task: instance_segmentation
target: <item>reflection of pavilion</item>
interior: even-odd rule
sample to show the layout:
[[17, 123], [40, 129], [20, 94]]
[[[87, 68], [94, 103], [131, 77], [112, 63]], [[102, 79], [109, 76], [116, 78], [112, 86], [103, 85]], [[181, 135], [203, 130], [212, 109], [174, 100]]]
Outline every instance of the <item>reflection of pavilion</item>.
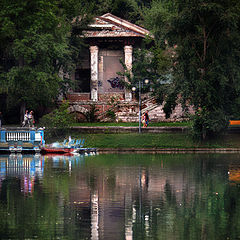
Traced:
[[40, 155], [39, 154], [31, 155], [13, 154], [8, 155], [0, 155], [0, 190], [1, 186], [3, 180], [7, 178], [16, 178], [20, 179], [21, 185], [21, 190], [25, 193], [33, 193], [34, 186], [34, 182], [36, 178], [43, 178], [44, 168], [44, 163], [50, 159], [53, 168], [63, 167], [69, 170], [70, 175], [71, 173], [73, 165], [78, 163], [81, 160], [83, 156], [68, 157], [64, 156], [54, 156], [49, 157]]
[[[187, 201], [191, 201], [191, 199], [194, 195], [195, 187], [194, 182], [190, 181], [191, 175], [187, 174], [181, 169], [177, 173], [175, 168], [173, 171], [166, 171], [152, 170], [145, 168], [121, 168], [116, 169], [100, 170], [98, 173], [94, 171], [91, 176], [94, 178], [94, 185], [90, 188], [83, 173], [79, 174], [78, 181], [74, 190], [70, 192], [70, 200], [78, 214], [82, 211], [89, 210], [91, 225], [91, 240], [110, 239], [123, 239], [130, 240], [134, 239], [134, 230], [137, 225], [142, 225], [146, 235], [150, 234], [149, 230], [151, 223], [151, 210], [158, 204], [160, 200], [166, 201], [166, 191], [170, 191], [172, 195], [176, 196], [176, 201], [180, 206], [185, 195]], [[146, 209], [146, 201], [150, 205]]]
[[33, 193], [35, 177], [39, 177], [41, 178], [43, 174], [43, 163], [40, 155], [29, 155], [15, 154], [11, 154], [6, 156], [1, 156], [0, 161], [0, 182], [7, 178], [16, 177], [20, 179], [20, 183], [21, 191], [25, 193], [23, 194]]
[[11, 154], [6, 157], [0, 158], [0, 167], [1, 165], [0, 176], [3, 177], [13, 177], [30, 176], [28, 177], [37, 176], [42, 177], [43, 171], [43, 164], [40, 155], [29, 155], [15, 154]]

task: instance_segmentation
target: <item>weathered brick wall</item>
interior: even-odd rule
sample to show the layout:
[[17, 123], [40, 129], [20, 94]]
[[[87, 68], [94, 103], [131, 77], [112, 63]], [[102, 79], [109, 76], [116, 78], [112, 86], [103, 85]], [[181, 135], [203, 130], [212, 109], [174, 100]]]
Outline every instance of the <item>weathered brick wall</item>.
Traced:
[[107, 93], [103, 94], [99, 94], [98, 98], [100, 102], [101, 101], [108, 102], [112, 100], [119, 101], [124, 101], [124, 93]]
[[89, 101], [90, 99], [90, 93], [70, 93], [67, 95], [67, 99], [71, 102], [76, 102], [85, 101]]
[[[93, 107], [97, 108], [96, 115], [99, 121], [107, 122], [112, 120], [112, 118], [108, 116], [107, 112], [109, 111], [114, 112], [116, 117], [115, 121], [130, 122], [137, 122], [139, 119], [139, 109], [138, 100], [134, 99], [130, 102], [125, 102], [123, 93], [113, 93], [109, 94], [105, 94], [99, 95], [99, 101], [95, 102], [90, 100], [85, 100], [85, 96], [81, 96], [81, 94], [74, 94], [74, 96], [69, 97], [70, 105], [70, 111], [77, 113], [78, 121], [86, 121], [87, 112], [90, 112]], [[186, 120], [187, 115], [183, 110], [180, 104], [177, 105], [170, 117], [167, 119], [163, 110], [163, 106], [156, 103], [155, 99], [147, 95], [142, 95], [142, 113], [148, 110], [150, 121], [154, 122], [165, 121], [181, 121]], [[193, 108], [189, 108], [189, 114], [194, 114]]]

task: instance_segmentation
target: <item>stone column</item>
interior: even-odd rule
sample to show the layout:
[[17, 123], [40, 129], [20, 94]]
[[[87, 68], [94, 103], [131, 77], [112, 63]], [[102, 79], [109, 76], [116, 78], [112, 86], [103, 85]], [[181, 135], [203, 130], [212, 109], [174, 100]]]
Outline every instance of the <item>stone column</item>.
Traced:
[[98, 53], [99, 49], [98, 46], [90, 46], [91, 62], [91, 81], [90, 85], [91, 93], [91, 100], [96, 101], [98, 101]]
[[[125, 66], [126, 64], [127, 69], [131, 71], [132, 69], [132, 57], [133, 47], [130, 45], [125, 45], [124, 48], [125, 62]], [[125, 89], [125, 100], [127, 101], [131, 101], [132, 99], [132, 95], [131, 91], [130, 91], [127, 89]], [[125, 76], [125, 81], [129, 82], [128, 81], [128, 80]]]

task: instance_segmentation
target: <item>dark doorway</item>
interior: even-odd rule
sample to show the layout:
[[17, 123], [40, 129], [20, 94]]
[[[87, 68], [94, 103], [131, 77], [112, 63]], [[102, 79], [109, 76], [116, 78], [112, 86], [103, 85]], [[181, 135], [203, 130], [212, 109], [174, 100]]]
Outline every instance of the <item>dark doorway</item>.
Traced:
[[90, 91], [90, 82], [91, 74], [90, 69], [77, 69], [75, 73], [75, 86], [74, 88], [75, 92], [85, 93], [89, 93]]

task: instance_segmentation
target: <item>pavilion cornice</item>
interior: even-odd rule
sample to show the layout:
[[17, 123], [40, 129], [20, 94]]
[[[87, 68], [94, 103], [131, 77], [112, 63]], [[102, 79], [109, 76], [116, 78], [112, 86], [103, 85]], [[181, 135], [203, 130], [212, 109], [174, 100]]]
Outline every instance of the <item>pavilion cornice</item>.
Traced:
[[87, 40], [90, 45], [96, 45], [110, 43], [119, 43], [123, 45], [133, 45], [137, 42], [141, 40], [141, 38], [133, 37], [120, 37], [122, 38], [118, 37], [112, 38], [108, 37], [110, 38], [88, 38]]
[[133, 32], [117, 31], [104, 30], [102, 31], [88, 31], [84, 32], [84, 36], [88, 38], [103, 38], [120, 37], [138, 37], [143, 38], [141, 34], [138, 34]]

